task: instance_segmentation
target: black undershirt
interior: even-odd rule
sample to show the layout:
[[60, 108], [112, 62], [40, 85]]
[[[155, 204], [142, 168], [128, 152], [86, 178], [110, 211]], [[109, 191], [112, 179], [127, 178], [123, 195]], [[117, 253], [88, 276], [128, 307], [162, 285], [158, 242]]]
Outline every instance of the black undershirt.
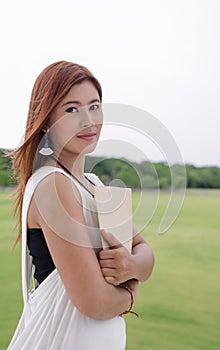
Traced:
[[33, 264], [35, 268], [34, 277], [40, 285], [43, 281], [55, 268], [53, 261], [45, 240], [43, 232], [41, 228], [28, 228], [27, 231], [27, 243], [29, 251], [29, 253], [33, 258]]

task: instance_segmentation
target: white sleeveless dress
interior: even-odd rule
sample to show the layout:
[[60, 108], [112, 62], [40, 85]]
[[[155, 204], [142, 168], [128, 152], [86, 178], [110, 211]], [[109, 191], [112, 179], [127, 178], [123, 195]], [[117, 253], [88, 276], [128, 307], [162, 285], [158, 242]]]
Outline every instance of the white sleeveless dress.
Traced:
[[[29, 291], [31, 281], [33, 274], [32, 262], [28, 252], [27, 241], [27, 214], [30, 202], [35, 189], [39, 182], [48, 175], [54, 172], [58, 172], [62, 173], [71, 179], [77, 187], [81, 195], [83, 206], [83, 211], [86, 222], [89, 228], [92, 228], [92, 241], [95, 247], [100, 247], [100, 236], [97, 221], [98, 223], [97, 215], [93, 210], [95, 203], [94, 198], [76, 181], [69, 175], [61, 169], [49, 166], [44, 166], [37, 170], [30, 178], [26, 186], [23, 203], [22, 214], [22, 288], [24, 305], [22, 314], [19, 323], [7, 350], [104, 350], [124, 350], [126, 342], [125, 320], [119, 316], [106, 320], [96, 320], [83, 315], [71, 302], [67, 294], [61, 279], [56, 269], [34, 290]], [[84, 174], [89, 178], [97, 185], [104, 185], [95, 174]], [[97, 230], [96, 234], [93, 233]]]

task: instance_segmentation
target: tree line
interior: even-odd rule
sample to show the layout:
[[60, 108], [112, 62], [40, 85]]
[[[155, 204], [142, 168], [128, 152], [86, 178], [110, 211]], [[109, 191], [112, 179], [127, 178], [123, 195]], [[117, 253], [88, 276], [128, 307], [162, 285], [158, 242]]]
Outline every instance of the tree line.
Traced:
[[[98, 176], [105, 185], [125, 186], [135, 189], [142, 189], [140, 188], [152, 189], [160, 187], [162, 189], [169, 189], [171, 186], [175, 188], [184, 187], [186, 178], [186, 188], [220, 188], [220, 167], [212, 166], [197, 167], [190, 164], [185, 164], [185, 166], [178, 164], [169, 165], [165, 162], [161, 162], [153, 163], [148, 161], [144, 161], [140, 163], [133, 162], [124, 158], [110, 158], [102, 157], [86, 156], [85, 168], [85, 172], [93, 172]], [[16, 186], [16, 181], [13, 177], [12, 170], [12, 161], [9, 157], [5, 157], [4, 153], [8, 150], [0, 149], [0, 186]]]

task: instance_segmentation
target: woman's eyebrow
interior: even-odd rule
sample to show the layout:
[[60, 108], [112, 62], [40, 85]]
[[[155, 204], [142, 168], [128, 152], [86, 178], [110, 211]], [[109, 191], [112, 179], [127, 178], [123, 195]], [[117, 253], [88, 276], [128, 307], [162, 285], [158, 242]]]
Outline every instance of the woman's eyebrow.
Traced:
[[[76, 104], [81, 105], [83, 104], [79, 101], [69, 101], [65, 102], [62, 106], [64, 106], [70, 104]], [[98, 99], [94, 99], [92, 100], [87, 103], [89, 105], [96, 102], [100, 103], [100, 100]]]

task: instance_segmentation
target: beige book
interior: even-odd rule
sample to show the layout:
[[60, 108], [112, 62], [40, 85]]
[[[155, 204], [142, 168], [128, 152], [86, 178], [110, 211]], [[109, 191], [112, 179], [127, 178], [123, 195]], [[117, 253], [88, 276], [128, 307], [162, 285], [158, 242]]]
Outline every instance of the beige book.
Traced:
[[[98, 215], [100, 229], [104, 229], [108, 232], [113, 234], [117, 238], [131, 253], [133, 232], [132, 211], [132, 193], [130, 188], [126, 188], [109, 186], [95, 186], [94, 191]], [[105, 248], [109, 246], [107, 242], [101, 236], [103, 248]]]

